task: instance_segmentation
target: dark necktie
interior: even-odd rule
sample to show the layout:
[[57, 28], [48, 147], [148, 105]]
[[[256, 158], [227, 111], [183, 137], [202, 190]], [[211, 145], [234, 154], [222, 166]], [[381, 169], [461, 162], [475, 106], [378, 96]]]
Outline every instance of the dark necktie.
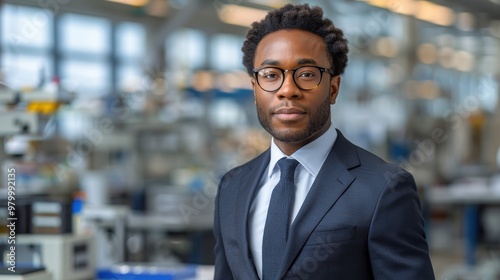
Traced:
[[279, 278], [278, 270], [283, 259], [288, 233], [289, 225], [294, 197], [294, 173], [299, 162], [294, 159], [281, 158], [277, 163], [280, 168], [281, 172], [280, 180], [273, 190], [270, 202], [264, 230], [262, 252], [263, 268], [262, 275], [264, 280], [275, 280]]

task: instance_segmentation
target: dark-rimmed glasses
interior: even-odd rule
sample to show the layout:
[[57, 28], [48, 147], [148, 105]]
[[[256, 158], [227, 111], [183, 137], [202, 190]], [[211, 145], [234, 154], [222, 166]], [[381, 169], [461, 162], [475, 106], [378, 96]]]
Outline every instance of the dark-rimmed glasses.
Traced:
[[307, 91], [312, 90], [318, 87], [322, 80], [323, 73], [326, 72], [333, 76], [334, 72], [330, 69], [317, 66], [301, 66], [290, 70], [286, 70], [276, 67], [264, 66], [253, 70], [255, 78], [258, 84], [264, 91], [271, 92], [279, 90], [283, 84], [285, 79], [285, 72], [292, 72], [293, 81], [299, 89]]

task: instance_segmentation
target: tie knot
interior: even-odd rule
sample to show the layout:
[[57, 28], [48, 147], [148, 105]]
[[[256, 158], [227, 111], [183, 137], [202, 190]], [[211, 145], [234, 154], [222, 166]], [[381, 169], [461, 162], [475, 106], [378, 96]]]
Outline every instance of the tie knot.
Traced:
[[280, 168], [281, 174], [280, 178], [294, 178], [294, 173], [296, 168], [299, 163], [297, 160], [289, 158], [281, 158], [277, 163]]

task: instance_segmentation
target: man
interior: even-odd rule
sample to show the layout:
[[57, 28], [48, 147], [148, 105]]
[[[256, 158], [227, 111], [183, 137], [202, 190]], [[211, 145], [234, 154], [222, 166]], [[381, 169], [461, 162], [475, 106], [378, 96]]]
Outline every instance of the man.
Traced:
[[270, 149], [251, 161], [228, 172], [221, 180], [216, 201], [214, 228], [216, 242], [215, 280], [240, 279], [309, 279], [362, 280], [366, 279], [429, 280], [434, 278], [425, 237], [419, 199], [412, 176], [402, 169], [383, 160], [351, 143], [331, 125], [330, 105], [336, 102], [342, 74], [347, 63], [347, 43], [341, 30], [336, 28], [330, 19], [324, 19], [321, 8], [307, 5], [288, 5], [271, 12], [262, 20], [253, 24], [243, 45], [243, 62], [252, 78], [256, 106], [260, 123], [273, 137]]

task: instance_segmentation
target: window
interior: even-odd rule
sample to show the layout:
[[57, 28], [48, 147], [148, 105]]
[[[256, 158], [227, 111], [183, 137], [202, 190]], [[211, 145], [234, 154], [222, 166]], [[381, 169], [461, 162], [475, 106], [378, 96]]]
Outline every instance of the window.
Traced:
[[117, 26], [116, 34], [117, 44], [117, 55], [120, 59], [124, 58], [131, 59], [142, 59], [145, 53], [146, 32], [143, 26], [139, 24], [125, 22], [127, 23], [122, 23]]
[[109, 94], [112, 89], [111, 72], [111, 62], [110, 58], [111, 50], [111, 23], [107, 20], [102, 18], [72, 14], [65, 14], [61, 16], [59, 28], [61, 40], [60, 41], [60, 48], [63, 59], [59, 62], [62, 85], [69, 84], [79, 97], [97, 97]]
[[87, 16], [72, 14], [66, 14], [61, 16], [59, 28], [61, 39], [60, 45], [62, 53], [86, 54], [90, 54], [102, 56], [110, 54], [111, 48], [110, 44], [111, 30], [111, 25], [109, 21], [102, 18]]
[[213, 69], [223, 71], [228, 71], [242, 68], [242, 55], [241, 47], [243, 43], [243, 38], [238, 36], [228, 35], [222, 35], [216, 35], [211, 42], [210, 64]]
[[1, 43], [2, 47], [1, 62], [2, 81], [9, 87], [16, 90], [27, 87], [35, 88], [43, 79], [48, 80], [53, 76], [53, 64], [50, 58], [49, 53], [52, 46], [52, 35], [53, 17], [51, 13], [46, 10], [35, 8], [11, 5], [2, 5], [0, 14], [1, 16]]
[[143, 89], [144, 84], [143, 63], [145, 52], [146, 33], [145, 29], [141, 24], [126, 22], [118, 25], [116, 29], [116, 52], [118, 64], [117, 67], [117, 90], [129, 92]]
[[46, 10], [35, 8], [4, 4], [1, 10], [1, 19], [2, 45], [8, 49], [8, 51], [22, 51], [18, 48], [24, 49], [28, 48], [33, 49], [49, 49], [52, 45], [52, 33], [53, 17], [51, 13]]
[[28, 87], [35, 88], [44, 78], [47, 82], [53, 75], [52, 68], [52, 61], [47, 56], [34, 54], [8, 52], [4, 52], [2, 55], [2, 74], [6, 85], [10, 88], [17, 90], [24, 87]]
[[201, 31], [199, 31], [188, 29], [183, 29], [173, 34], [168, 38], [166, 43], [167, 59], [167, 67], [170, 69], [182, 70], [189, 69], [197, 69], [202, 67], [205, 65], [206, 53], [206, 42], [205, 37]]

